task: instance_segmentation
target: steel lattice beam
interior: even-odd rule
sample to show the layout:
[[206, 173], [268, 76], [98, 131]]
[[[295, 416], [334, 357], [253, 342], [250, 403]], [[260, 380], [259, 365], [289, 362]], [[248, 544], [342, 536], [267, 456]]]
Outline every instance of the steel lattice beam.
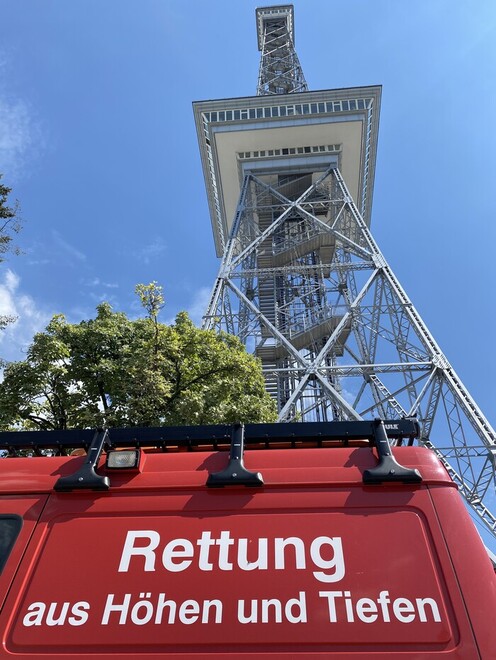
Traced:
[[268, 388], [280, 408], [280, 420], [355, 419], [365, 416], [417, 415], [422, 429], [422, 443], [434, 451], [446, 466], [470, 506], [493, 534], [496, 530], [496, 519], [486, 501], [494, 485], [495, 434], [444, 356], [387, 263], [349, 193], [338, 169], [333, 167], [323, 174], [314, 175], [308, 187], [308, 178], [293, 177], [293, 193], [286, 197], [282, 187], [252, 174], [246, 175], [235, 221], [205, 319], [205, 325], [237, 333], [262, 361]]

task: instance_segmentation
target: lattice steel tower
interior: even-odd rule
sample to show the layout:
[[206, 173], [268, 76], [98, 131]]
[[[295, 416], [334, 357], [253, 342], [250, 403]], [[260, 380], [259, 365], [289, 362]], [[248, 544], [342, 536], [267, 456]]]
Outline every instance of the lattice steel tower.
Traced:
[[256, 9], [258, 44], [262, 54], [256, 96], [193, 103], [216, 249], [222, 260], [204, 322], [205, 327], [223, 329], [238, 336], [262, 361], [267, 388], [278, 404], [279, 420], [311, 420], [417, 417], [422, 427], [422, 443], [437, 453], [458, 485], [463, 496], [492, 534], [496, 535], [496, 509], [494, 502], [496, 435], [443, 354], [388, 265], [370, 231], [370, 221], [381, 90], [376, 86], [309, 92], [294, 47], [293, 6], [285, 5]]

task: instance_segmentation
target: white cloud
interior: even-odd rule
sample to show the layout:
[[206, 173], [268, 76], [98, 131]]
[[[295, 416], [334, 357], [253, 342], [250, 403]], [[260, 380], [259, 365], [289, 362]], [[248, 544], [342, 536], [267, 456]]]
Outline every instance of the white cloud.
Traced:
[[0, 170], [11, 173], [17, 171], [23, 164], [25, 153], [29, 147], [31, 141], [30, 130], [30, 118], [26, 106], [20, 101], [16, 101], [9, 103], [1, 99], [0, 104]]
[[[60, 265], [62, 260], [69, 265], [75, 265], [79, 268], [81, 264], [87, 263], [87, 255], [70, 242], [56, 229], [51, 229], [50, 234], [46, 236], [45, 240], [36, 242], [23, 251], [27, 254], [28, 265], [33, 266], [44, 266], [56, 263]], [[81, 283], [88, 287], [94, 280], [81, 280]]]
[[[202, 320], [207, 308], [211, 293], [211, 289], [207, 287], [201, 287], [194, 292], [192, 296], [191, 302], [186, 308], [182, 307], [179, 309], [186, 311], [195, 325], [201, 326]], [[175, 313], [174, 315], [160, 320], [169, 326], [175, 322]]]
[[0, 51], [0, 170], [8, 180], [9, 184], [27, 173], [32, 167], [35, 159], [46, 146], [46, 142], [39, 122], [35, 112], [31, 108], [27, 99], [18, 96], [11, 91], [11, 81], [14, 74], [12, 65], [15, 55], [3, 47]]
[[118, 302], [118, 298], [114, 295], [107, 292], [103, 292], [101, 291], [97, 293], [92, 291], [88, 293], [90, 299], [94, 301], [95, 304], [99, 304], [103, 302], [109, 303], [112, 307], [116, 307]]
[[86, 261], [86, 255], [69, 243], [62, 237], [58, 231], [52, 229], [52, 236], [55, 242], [62, 250], [68, 254], [70, 258], [82, 262]]
[[16, 360], [23, 359], [26, 348], [30, 343], [35, 333], [43, 329], [49, 321], [51, 315], [39, 308], [31, 296], [19, 291], [20, 279], [12, 270], [7, 269], [0, 281], [0, 315], [14, 316], [18, 318], [4, 330], [0, 332], [0, 354], [3, 359], [10, 360]]
[[105, 282], [101, 280], [97, 277], [86, 280], [82, 280], [82, 284], [87, 287], [101, 287], [109, 289], [114, 289], [119, 288], [119, 283]]
[[34, 120], [28, 106], [23, 100], [5, 97], [0, 100], [0, 171], [8, 175], [9, 180], [18, 178], [25, 170], [44, 145], [44, 140], [40, 128]]
[[14, 272], [9, 269], [7, 269], [4, 280], [6, 289], [11, 293], [14, 293], [18, 286], [20, 281], [20, 279]]
[[207, 287], [202, 287], [195, 292], [191, 305], [186, 310], [194, 323], [200, 325], [208, 305], [211, 293], [211, 289]]
[[[106, 282], [95, 276], [90, 278], [80, 280], [80, 282], [85, 289], [82, 293], [92, 301], [96, 305], [105, 302], [109, 303], [112, 307], [117, 307], [118, 303], [118, 299], [116, 295], [119, 284], [112, 282]], [[95, 313], [94, 307], [86, 316], [94, 317]]]
[[70, 323], [79, 323], [80, 321], [89, 319], [93, 317], [95, 311], [93, 306], [76, 305], [70, 309], [67, 313], [66, 317]]
[[133, 256], [138, 259], [142, 261], [146, 264], [149, 264], [151, 260], [161, 255], [167, 248], [167, 247], [163, 239], [159, 236], [152, 241], [148, 244], [132, 252]]

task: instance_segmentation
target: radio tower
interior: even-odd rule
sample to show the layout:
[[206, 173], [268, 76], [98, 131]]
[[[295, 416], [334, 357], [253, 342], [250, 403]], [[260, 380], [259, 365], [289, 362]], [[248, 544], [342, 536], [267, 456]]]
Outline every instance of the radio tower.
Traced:
[[381, 89], [375, 86], [309, 92], [294, 47], [293, 6], [283, 5], [256, 9], [258, 45], [262, 55], [256, 96], [193, 103], [216, 249], [222, 260], [203, 325], [236, 335], [262, 362], [267, 389], [277, 402], [280, 421], [305, 421], [416, 417], [421, 425], [421, 443], [437, 453], [469, 505], [496, 540], [495, 474], [496, 434], [442, 352], [390, 268], [369, 230], [376, 155]]

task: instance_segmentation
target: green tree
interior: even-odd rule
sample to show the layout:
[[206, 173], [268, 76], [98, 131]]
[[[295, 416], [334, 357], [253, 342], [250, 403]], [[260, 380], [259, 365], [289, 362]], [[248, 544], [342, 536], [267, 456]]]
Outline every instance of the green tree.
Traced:
[[[13, 206], [8, 206], [8, 197], [12, 189], [4, 185], [0, 182], [0, 262], [4, 261], [6, 254], [10, 252], [14, 254], [18, 254], [19, 250], [14, 241], [15, 235], [20, 231], [21, 227], [18, 214], [19, 210], [19, 205], [17, 201]], [[0, 330], [4, 329], [8, 324], [16, 320], [16, 317], [7, 315], [0, 315]], [[0, 179], [3, 177], [0, 173]]]
[[36, 334], [24, 360], [9, 364], [5, 369], [3, 381], [0, 385], [0, 428], [57, 429], [99, 427], [173, 425], [276, 421], [275, 404], [265, 391], [260, 362], [246, 352], [238, 338], [226, 334], [197, 328], [184, 311], [179, 314], [171, 326], [158, 322], [158, 314], [164, 303], [161, 287], [153, 283], [145, 286], [139, 285], [136, 290], [148, 316], [131, 321], [124, 313], [115, 312], [107, 302], [98, 306], [96, 318], [70, 325], [61, 314], [53, 318], [44, 332]]
[[[8, 205], [8, 197], [12, 189], [4, 185], [0, 182], [0, 261], [3, 261], [6, 253], [11, 252], [18, 254], [19, 250], [13, 241], [15, 235], [20, 231], [21, 227], [18, 215], [19, 209], [19, 203], [16, 201], [13, 207]], [[0, 179], [3, 177], [0, 173]]]

